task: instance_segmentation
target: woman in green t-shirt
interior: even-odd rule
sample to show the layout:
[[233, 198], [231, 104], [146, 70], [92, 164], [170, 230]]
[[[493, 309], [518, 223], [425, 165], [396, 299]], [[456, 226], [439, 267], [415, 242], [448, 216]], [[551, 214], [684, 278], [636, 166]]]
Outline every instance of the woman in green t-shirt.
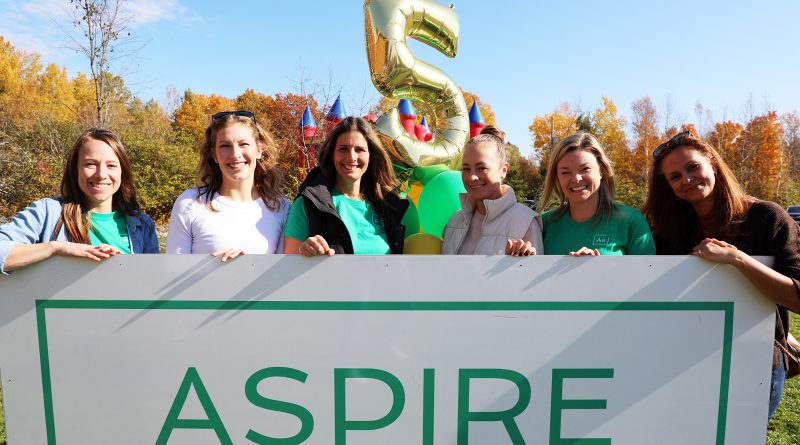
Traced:
[[311, 170], [300, 188], [299, 195], [291, 208], [285, 230], [284, 253], [308, 256], [342, 254], [375, 254], [402, 253], [405, 227], [400, 223], [408, 207], [408, 201], [402, 198], [395, 192], [398, 185], [389, 156], [367, 121], [359, 117], [347, 117], [330, 131], [319, 154], [319, 166]]
[[585, 132], [578, 132], [560, 141], [551, 154], [545, 181], [545, 187], [540, 203], [540, 211], [550, 207], [553, 201], [557, 202], [557, 208], [542, 213], [543, 225], [544, 251], [549, 255], [595, 256], [600, 255], [655, 255], [655, 245], [647, 222], [638, 210], [618, 203], [614, 201], [614, 180], [611, 162], [595, 137]]
[[140, 210], [130, 162], [120, 139], [111, 131], [97, 128], [87, 130], [80, 135], [67, 155], [58, 197], [38, 200], [14, 216], [10, 222], [0, 226], [0, 273], [6, 273], [47, 259], [55, 255], [82, 258], [100, 261], [120, 253], [160, 253], [153, 220]]

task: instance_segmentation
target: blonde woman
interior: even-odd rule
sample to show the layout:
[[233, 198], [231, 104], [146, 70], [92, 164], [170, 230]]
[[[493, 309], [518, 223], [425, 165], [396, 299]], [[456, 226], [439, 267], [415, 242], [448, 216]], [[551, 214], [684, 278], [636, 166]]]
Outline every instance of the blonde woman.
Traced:
[[513, 188], [503, 183], [508, 170], [508, 154], [504, 145], [502, 132], [492, 126], [487, 126], [476, 136], [467, 143], [462, 156], [462, 179], [466, 192], [460, 195], [461, 209], [453, 215], [444, 229], [442, 254], [466, 254], [527, 256], [543, 253], [541, 222], [538, 214], [530, 208], [518, 203]]
[[647, 222], [639, 211], [614, 201], [614, 182], [612, 165], [596, 138], [587, 132], [579, 132], [562, 139], [552, 152], [548, 167], [543, 195], [540, 204], [540, 210], [544, 210], [555, 201], [556, 207], [543, 213], [545, 251], [551, 255], [593, 256], [600, 255], [654, 255], [656, 251], [654, 241]]

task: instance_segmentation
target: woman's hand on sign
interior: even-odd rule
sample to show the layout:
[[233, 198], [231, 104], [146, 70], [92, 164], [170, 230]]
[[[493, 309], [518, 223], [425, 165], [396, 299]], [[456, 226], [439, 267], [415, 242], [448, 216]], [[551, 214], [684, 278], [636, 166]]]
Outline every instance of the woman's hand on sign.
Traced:
[[334, 250], [330, 248], [326, 240], [321, 235], [317, 235], [307, 238], [299, 247], [299, 253], [307, 257], [311, 257], [321, 255], [331, 256], [335, 254]]
[[712, 261], [729, 264], [733, 264], [740, 260], [740, 257], [743, 253], [730, 243], [712, 238], [706, 238], [693, 248], [692, 254], [699, 257]]
[[60, 241], [53, 241], [54, 253], [57, 255], [62, 256], [84, 258], [99, 262], [100, 261], [121, 253], [118, 248], [105, 244], [101, 244], [94, 246], [88, 244]]
[[583, 246], [585, 247], [581, 247], [578, 251], [573, 252], [569, 252], [570, 257], [571, 256], [577, 257], [584, 256], [600, 256], [598, 249], [591, 249], [587, 247]]
[[225, 262], [229, 259], [233, 259], [240, 255], [244, 255], [245, 251], [241, 249], [221, 249], [213, 252], [211, 256], [218, 257], [222, 256], [220, 261]]
[[532, 245], [530, 241], [526, 241], [521, 239], [517, 240], [512, 240], [508, 239], [506, 244], [505, 253], [506, 255], [517, 256], [525, 256], [536, 255], [536, 249]]

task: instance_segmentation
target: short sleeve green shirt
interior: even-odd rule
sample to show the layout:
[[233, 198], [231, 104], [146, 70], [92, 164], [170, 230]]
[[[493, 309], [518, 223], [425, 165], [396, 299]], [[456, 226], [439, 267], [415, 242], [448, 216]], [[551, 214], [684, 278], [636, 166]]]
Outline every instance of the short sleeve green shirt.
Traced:
[[566, 255], [583, 247], [598, 249], [601, 255], [656, 255], [654, 241], [649, 226], [644, 218], [638, 210], [616, 203], [616, 207], [609, 218], [605, 218], [596, 224], [592, 219], [582, 222], [577, 222], [572, 219], [568, 211], [559, 218], [555, 218], [555, 209], [542, 214], [543, 222], [544, 251], [549, 255]]
[[[390, 254], [390, 248], [382, 219], [371, 204], [367, 201], [349, 199], [334, 189], [332, 193], [332, 201], [334, 206], [347, 229], [353, 245], [354, 253], [363, 255]], [[303, 196], [299, 196], [290, 209], [284, 236], [298, 240], [306, 240], [310, 235], [308, 217]]]
[[126, 220], [124, 216], [119, 212], [115, 211], [110, 213], [105, 213], [89, 212], [89, 218], [91, 225], [91, 229], [89, 232], [90, 241], [94, 247], [102, 243], [117, 247], [125, 254], [131, 254], [131, 249]]

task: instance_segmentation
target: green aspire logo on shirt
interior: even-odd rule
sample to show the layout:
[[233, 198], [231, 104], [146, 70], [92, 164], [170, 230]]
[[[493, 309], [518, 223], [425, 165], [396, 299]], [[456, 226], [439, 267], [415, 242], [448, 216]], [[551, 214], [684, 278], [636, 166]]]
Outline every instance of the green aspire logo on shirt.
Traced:
[[606, 234], [596, 234], [593, 236], [593, 240], [592, 245], [595, 246], [599, 247], [603, 247], [608, 245], [610, 241], [610, 236]]

